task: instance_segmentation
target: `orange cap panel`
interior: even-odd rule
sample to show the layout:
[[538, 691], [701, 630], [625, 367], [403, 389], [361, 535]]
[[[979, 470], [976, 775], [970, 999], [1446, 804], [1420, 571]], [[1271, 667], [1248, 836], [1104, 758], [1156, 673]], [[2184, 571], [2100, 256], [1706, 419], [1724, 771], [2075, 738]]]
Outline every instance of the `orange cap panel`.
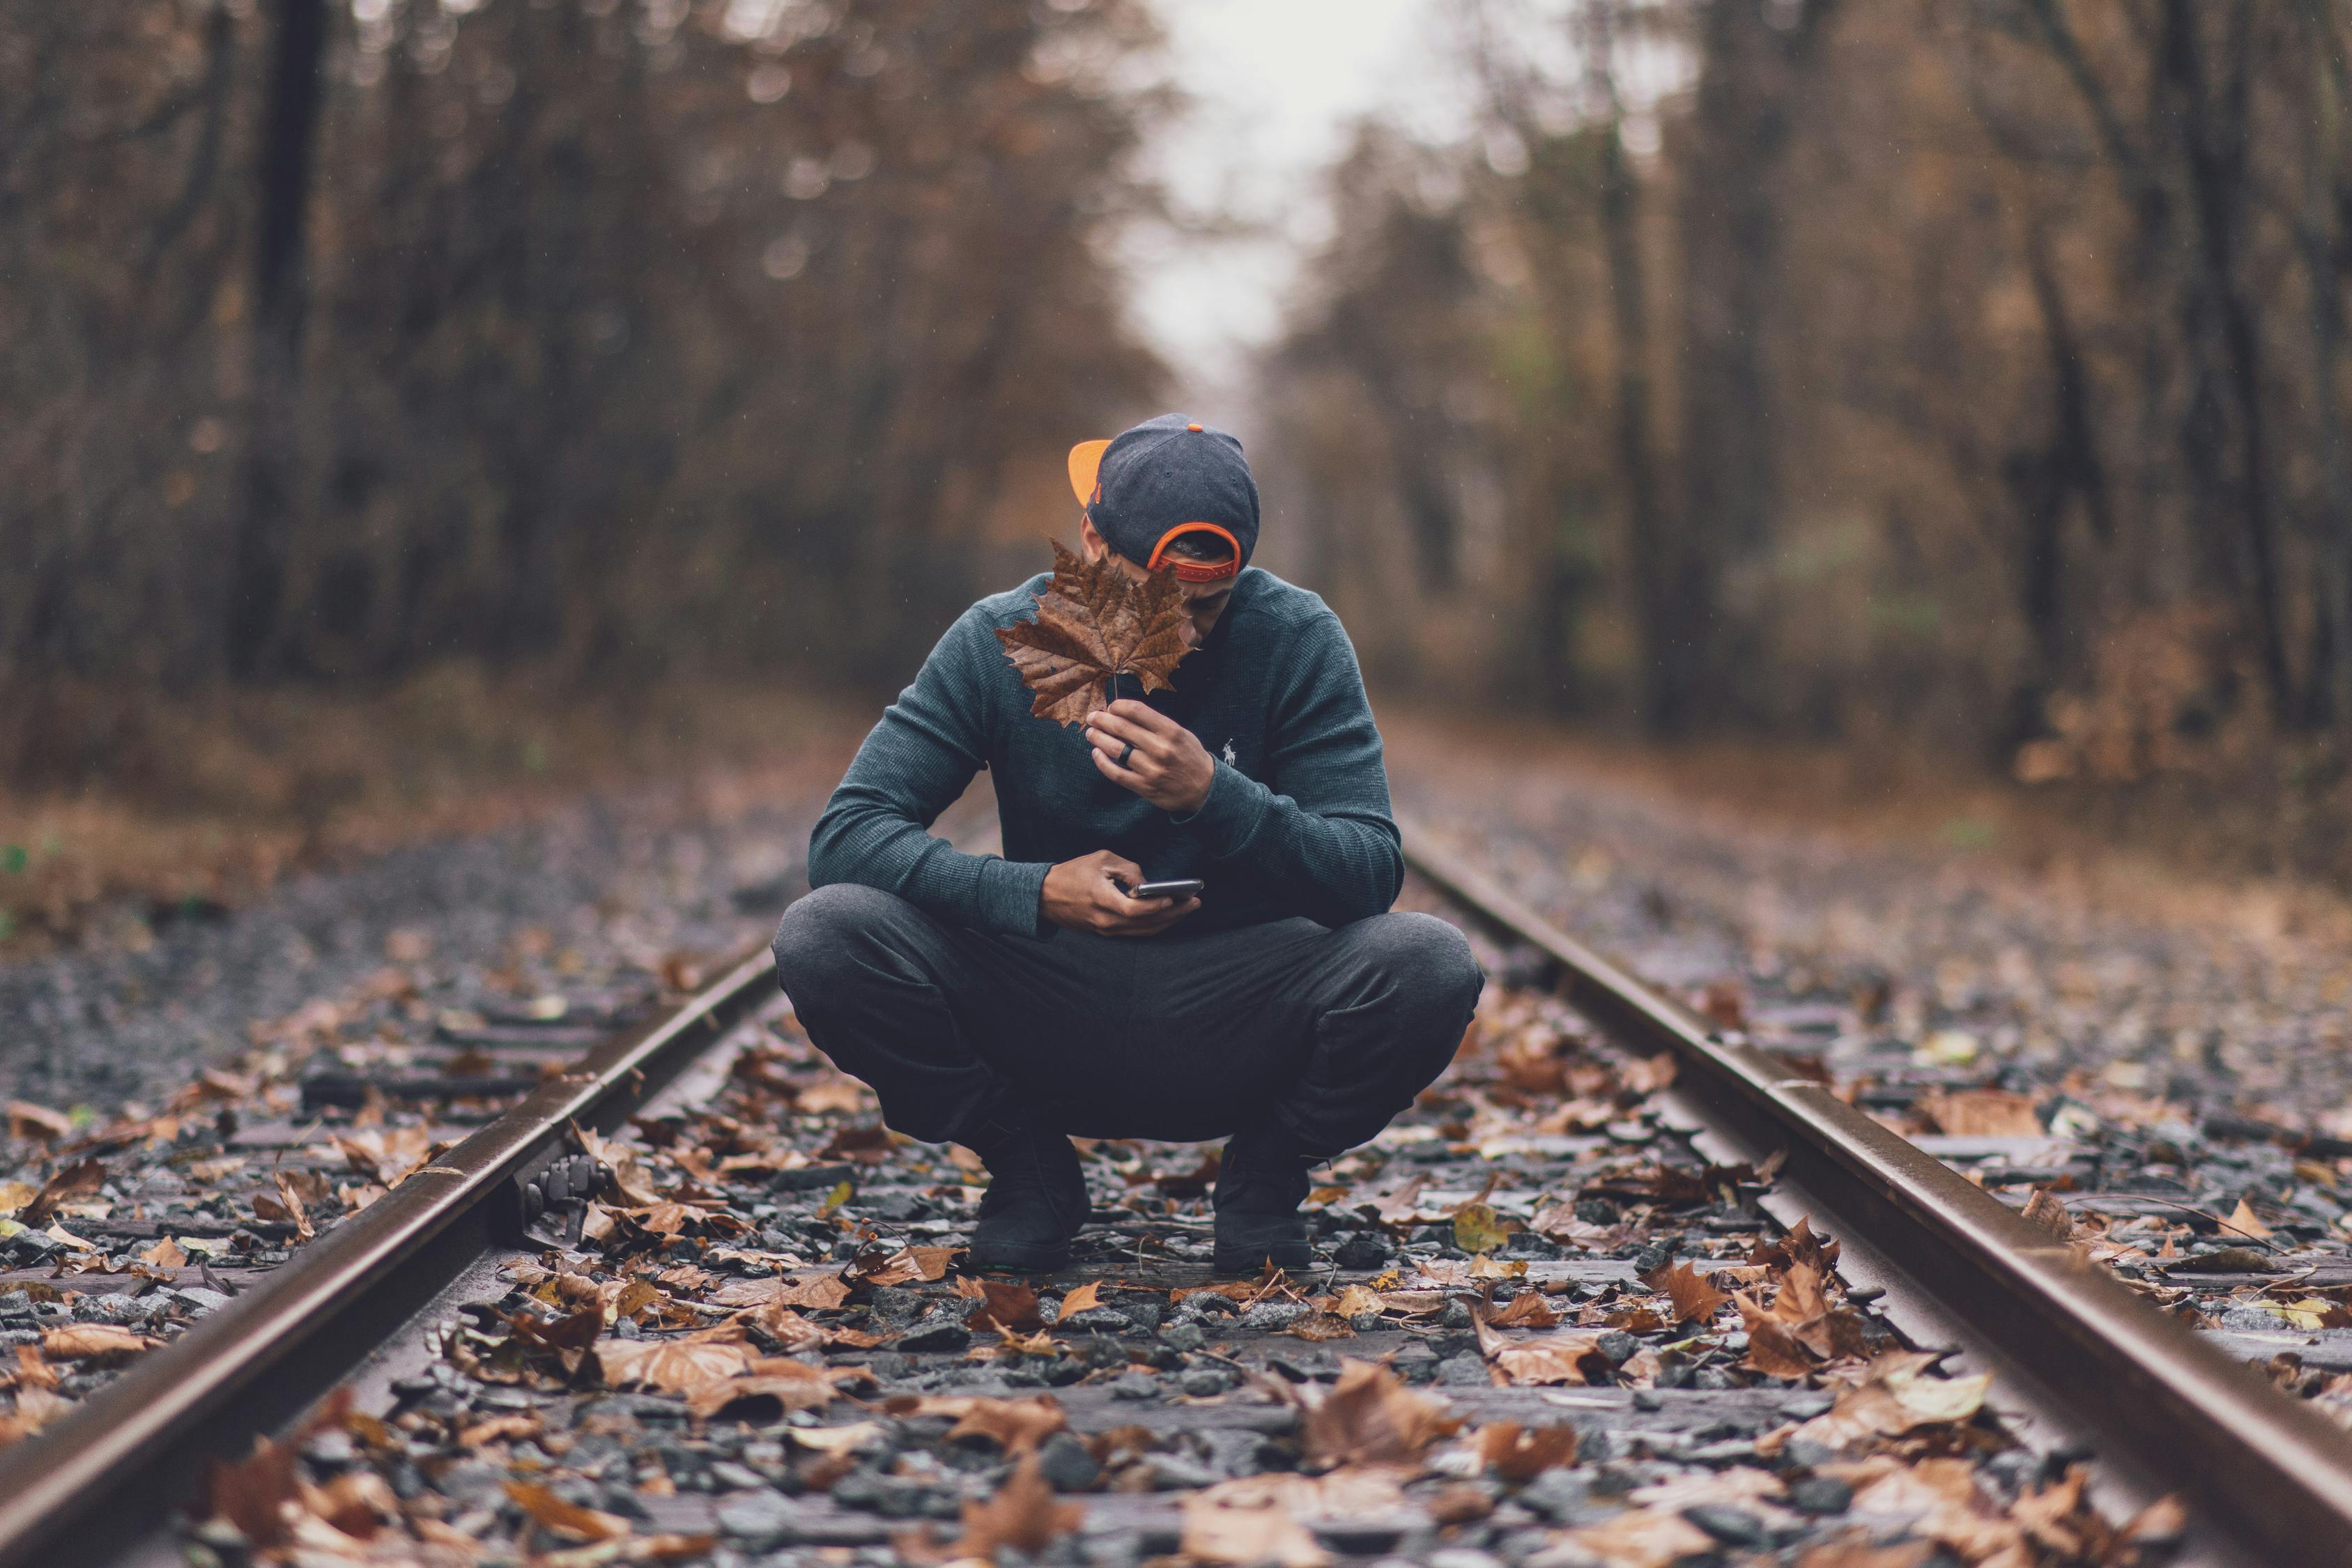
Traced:
[[1090, 504], [1097, 489], [1099, 463], [1111, 440], [1107, 438], [1080, 442], [1071, 448], [1068, 457], [1068, 473], [1074, 492], [1082, 506]]

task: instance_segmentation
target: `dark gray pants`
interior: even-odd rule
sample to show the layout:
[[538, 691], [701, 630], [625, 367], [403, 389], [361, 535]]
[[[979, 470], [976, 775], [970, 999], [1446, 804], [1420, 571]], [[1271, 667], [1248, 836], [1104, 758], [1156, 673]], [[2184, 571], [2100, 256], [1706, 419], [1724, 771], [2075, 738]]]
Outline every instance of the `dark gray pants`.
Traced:
[[977, 931], [940, 921], [891, 894], [853, 884], [817, 889], [787, 910], [773, 942], [780, 980], [811, 1040], [840, 1068], [875, 1089], [888, 1126], [924, 1141], [959, 1141], [1010, 1106], [1064, 1131], [1088, 1136], [1202, 1142], [1268, 1121], [1287, 1131], [1304, 1151], [1327, 1157], [1370, 1139], [1446, 1067], [1475, 1010], [1483, 977], [1460, 931], [1425, 913], [1387, 912], [1333, 931], [1301, 918], [1196, 936], [1124, 940], [1061, 930], [1044, 939]]

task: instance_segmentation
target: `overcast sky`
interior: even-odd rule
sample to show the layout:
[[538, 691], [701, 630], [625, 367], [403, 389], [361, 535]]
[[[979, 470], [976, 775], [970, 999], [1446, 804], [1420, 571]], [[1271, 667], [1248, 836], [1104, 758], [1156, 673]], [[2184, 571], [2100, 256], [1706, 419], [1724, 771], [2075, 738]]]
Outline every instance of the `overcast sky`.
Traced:
[[1150, 164], [1186, 207], [1233, 211], [1276, 226], [1269, 238], [1205, 243], [1151, 229], [1133, 235], [1129, 247], [1138, 321], [1177, 369], [1187, 396], [1203, 406], [1233, 393], [1247, 349], [1268, 339], [1277, 326], [1300, 257], [1322, 237], [1319, 175], [1343, 147], [1350, 121], [1370, 112], [1433, 136], [1460, 124], [1458, 78], [1442, 21], [1443, 0], [1156, 0], [1169, 35], [1174, 83], [1196, 100], [1191, 111], [1162, 132], [1150, 150]]

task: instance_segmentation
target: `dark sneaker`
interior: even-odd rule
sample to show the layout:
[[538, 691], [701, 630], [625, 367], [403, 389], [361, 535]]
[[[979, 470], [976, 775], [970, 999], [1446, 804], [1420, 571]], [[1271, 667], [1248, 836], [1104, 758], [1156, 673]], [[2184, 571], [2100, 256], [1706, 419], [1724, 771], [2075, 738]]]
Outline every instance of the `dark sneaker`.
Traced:
[[992, 1141], [976, 1148], [991, 1173], [991, 1183], [982, 1200], [967, 1260], [972, 1268], [1031, 1272], [1055, 1272], [1069, 1266], [1072, 1239], [1089, 1215], [1089, 1197], [1076, 1152], [1066, 1136], [1024, 1126], [1016, 1130], [991, 1128]]
[[1214, 1268], [1221, 1273], [1255, 1273], [1268, 1266], [1295, 1270], [1311, 1267], [1314, 1259], [1306, 1217], [1298, 1208], [1310, 1191], [1308, 1171], [1315, 1158], [1298, 1151], [1286, 1136], [1273, 1129], [1247, 1129], [1230, 1139], [1223, 1153], [1214, 1194]]

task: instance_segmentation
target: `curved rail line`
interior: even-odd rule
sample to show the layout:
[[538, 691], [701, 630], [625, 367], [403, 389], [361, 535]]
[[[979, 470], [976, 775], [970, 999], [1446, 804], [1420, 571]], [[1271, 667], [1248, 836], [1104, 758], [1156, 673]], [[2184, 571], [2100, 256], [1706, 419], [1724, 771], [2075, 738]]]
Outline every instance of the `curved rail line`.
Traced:
[[[2352, 1568], [2352, 1438], [2097, 1271], [1947, 1166], [1737, 1035], [1717, 1031], [1551, 925], [1481, 871], [1406, 824], [1406, 858], [1413, 871], [1482, 922], [1555, 963], [1563, 996], [1633, 1045], [1674, 1051], [1685, 1069], [1677, 1084], [1753, 1146], [1788, 1149], [1787, 1177], [1843, 1218], [1870, 1247], [2057, 1401], [2079, 1427], [2097, 1434], [2269, 1563]], [[241, 1452], [255, 1434], [281, 1429], [490, 1247], [520, 1241], [534, 1215], [528, 1185], [568, 1154], [572, 1124], [612, 1131], [772, 994], [772, 958], [761, 949], [664, 1016], [620, 1034], [169, 1345], [150, 1354], [38, 1437], [0, 1456], [0, 1568], [96, 1562], [162, 1524], [192, 1489], [204, 1460]]]
[[774, 993], [773, 959], [764, 948], [730, 963], [719, 979], [656, 1019], [618, 1034], [364, 1210], [328, 1233], [169, 1345], [151, 1352], [43, 1434], [0, 1455], [0, 1566], [18, 1568], [98, 1561], [162, 1524], [192, 1490], [205, 1459], [240, 1456], [255, 1434], [278, 1430], [314, 1402], [489, 1247], [519, 1241], [532, 1216], [526, 1188], [569, 1152], [572, 1124], [609, 1132]]
[[2060, 1404], [2073, 1422], [2112, 1445], [2272, 1565], [2352, 1566], [2352, 1436], [2072, 1254], [1957, 1172], [1734, 1033], [1717, 1030], [1559, 930], [1484, 873], [1405, 823], [1406, 861], [1419, 876], [1506, 936], [1538, 950], [1559, 967], [1560, 994], [1601, 1026], [1648, 1050], [1672, 1050], [1683, 1068], [1677, 1083], [1757, 1147], [1788, 1149], [1785, 1173], [1860, 1227], [1869, 1245]]

